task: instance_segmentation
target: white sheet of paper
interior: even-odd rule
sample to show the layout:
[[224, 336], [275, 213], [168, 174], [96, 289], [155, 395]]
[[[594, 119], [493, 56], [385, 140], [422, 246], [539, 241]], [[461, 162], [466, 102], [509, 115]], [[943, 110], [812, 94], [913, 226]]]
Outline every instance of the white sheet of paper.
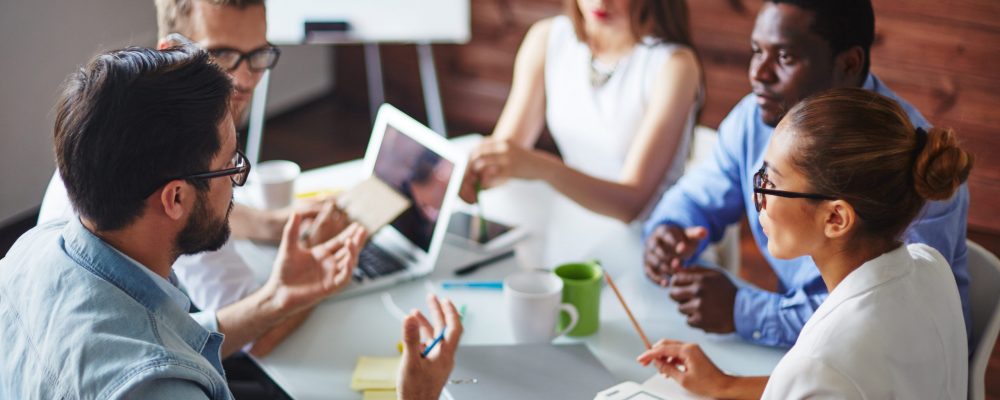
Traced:
[[407, 209], [411, 204], [409, 200], [390, 186], [373, 175], [339, 196], [337, 200], [338, 206], [345, 211], [350, 219], [363, 225], [368, 232], [369, 237], [383, 227], [391, 222]]
[[626, 381], [597, 393], [593, 400], [707, 400], [707, 398], [696, 395], [683, 388], [677, 381], [667, 378], [659, 373], [646, 380], [642, 385], [630, 381]]
[[668, 378], [661, 374], [657, 373], [641, 384], [643, 388], [655, 393], [661, 394], [672, 400], [707, 400], [707, 398], [693, 394], [682, 387], [676, 380]]

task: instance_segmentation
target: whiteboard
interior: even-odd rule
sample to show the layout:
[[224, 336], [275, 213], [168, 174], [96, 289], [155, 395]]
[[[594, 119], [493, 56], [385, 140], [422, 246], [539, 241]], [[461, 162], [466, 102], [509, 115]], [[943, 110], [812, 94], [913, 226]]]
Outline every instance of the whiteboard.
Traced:
[[[466, 43], [470, 37], [470, 0], [268, 0], [266, 4], [268, 24], [267, 37], [274, 44], [331, 43], [374, 43], [385, 42], [408, 43]], [[311, 35], [307, 39], [305, 26], [307, 22], [345, 22], [350, 28], [341, 32], [323, 32]]]

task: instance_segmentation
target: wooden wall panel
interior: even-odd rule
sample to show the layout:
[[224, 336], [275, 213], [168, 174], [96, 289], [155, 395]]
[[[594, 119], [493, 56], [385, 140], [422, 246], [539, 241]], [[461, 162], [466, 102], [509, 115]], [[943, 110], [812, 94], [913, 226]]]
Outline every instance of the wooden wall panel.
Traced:
[[874, 6], [877, 18], [886, 15], [904, 16], [934, 24], [945, 23], [951, 23], [964, 26], [970, 26], [985, 30], [1000, 30], [1000, 2], [987, 0], [949, 0], [945, 2], [938, 0], [907, 0], [903, 1], [897, 0], [892, 1], [874, 0]]

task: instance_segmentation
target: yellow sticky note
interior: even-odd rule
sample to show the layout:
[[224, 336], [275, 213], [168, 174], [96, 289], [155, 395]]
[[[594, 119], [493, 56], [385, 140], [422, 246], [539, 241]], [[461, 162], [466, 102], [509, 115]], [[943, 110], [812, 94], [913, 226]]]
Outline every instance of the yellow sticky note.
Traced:
[[351, 389], [356, 391], [374, 389], [395, 390], [397, 373], [401, 358], [399, 357], [365, 357], [363, 356], [359, 358], [351, 379]]
[[326, 189], [313, 190], [315, 191], [300, 192], [295, 194], [295, 199], [307, 199], [317, 197], [321, 197], [336, 196], [344, 190], [341, 188], [324, 188]]
[[396, 391], [394, 390], [388, 390], [374, 389], [372, 390], [366, 390], [363, 392], [363, 396], [362, 400], [397, 400]]

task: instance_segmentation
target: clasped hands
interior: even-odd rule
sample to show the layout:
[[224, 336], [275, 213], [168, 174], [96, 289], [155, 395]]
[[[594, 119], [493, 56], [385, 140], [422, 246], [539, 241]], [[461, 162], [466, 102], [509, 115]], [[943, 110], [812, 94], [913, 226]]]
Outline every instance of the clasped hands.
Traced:
[[684, 268], [684, 260], [691, 258], [703, 240], [707, 239], [707, 230], [703, 227], [682, 228], [675, 225], [664, 224], [657, 227], [647, 239], [644, 248], [644, 270], [647, 277], [662, 287], [669, 287], [669, 296], [678, 303], [678, 310], [687, 317], [687, 323], [691, 326], [713, 333], [729, 333], [735, 331], [733, 312], [737, 288], [722, 271], [698, 266]]

